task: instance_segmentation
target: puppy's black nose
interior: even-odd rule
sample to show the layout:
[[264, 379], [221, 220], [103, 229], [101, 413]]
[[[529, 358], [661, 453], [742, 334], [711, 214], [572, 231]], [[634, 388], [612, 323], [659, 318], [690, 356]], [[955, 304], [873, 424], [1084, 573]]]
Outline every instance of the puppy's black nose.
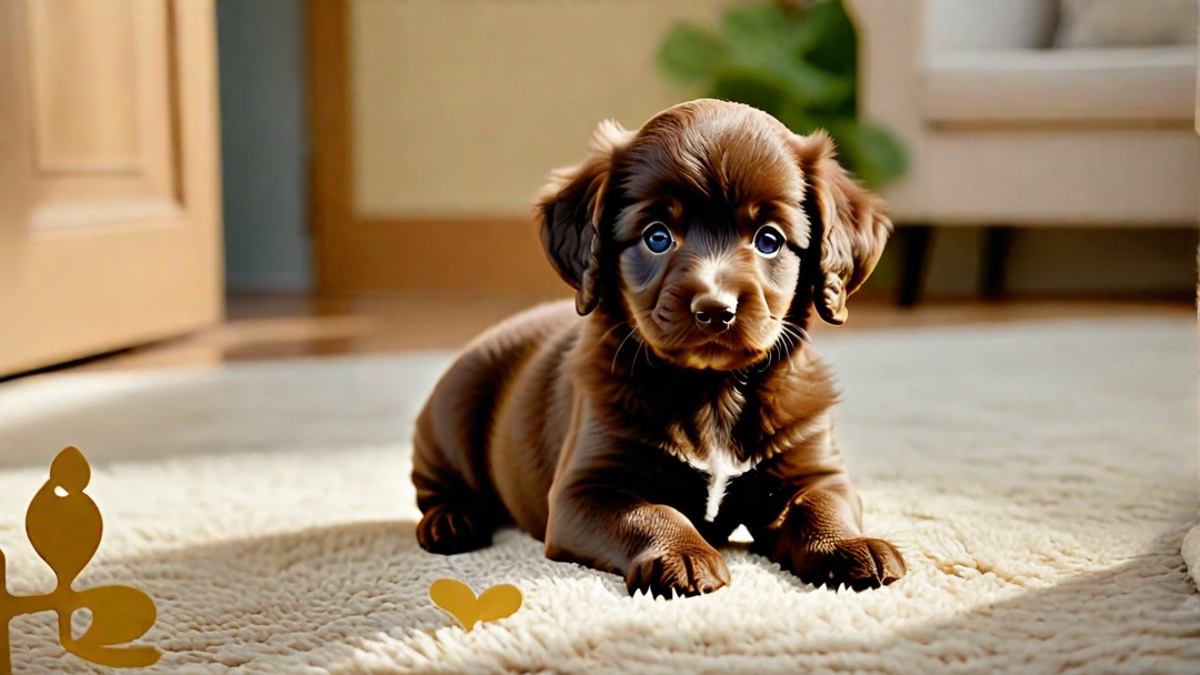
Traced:
[[710, 300], [693, 303], [693, 313], [696, 324], [704, 332], [711, 335], [723, 332], [731, 326], [736, 319], [736, 307], [724, 302]]

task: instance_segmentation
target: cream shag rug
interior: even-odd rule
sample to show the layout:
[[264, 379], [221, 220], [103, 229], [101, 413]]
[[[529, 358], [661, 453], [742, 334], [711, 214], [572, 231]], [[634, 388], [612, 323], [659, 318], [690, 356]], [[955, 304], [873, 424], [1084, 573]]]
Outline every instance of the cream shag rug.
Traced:
[[[414, 493], [409, 481], [408, 437], [416, 410], [449, 356], [445, 354], [297, 361], [209, 370], [43, 377], [0, 386], [0, 547], [8, 554], [10, 585], [18, 593], [46, 592], [53, 579], [24, 538], [23, 509], [46, 477], [49, 459], [63, 446], [76, 443], [94, 463], [90, 492], [106, 517], [101, 552], [76, 585], [131, 582], [157, 599], [160, 620], [144, 640], [166, 652], [152, 673], [368, 673], [469, 671], [634, 672], [1200, 672], [1200, 601], [1181, 556], [1182, 537], [1197, 520], [1197, 346], [1192, 321], [1109, 321], [826, 335], [817, 347], [838, 367], [846, 394], [839, 414], [841, 439], [863, 495], [868, 529], [897, 541], [908, 557], [910, 575], [890, 588], [858, 594], [811, 589], [756, 556], [730, 549], [731, 586], [708, 597], [671, 601], [627, 597], [619, 577], [544, 560], [539, 543], [515, 531], [502, 532], [492, 549], [449, 558], [424, 553], [414, 541]], [[477, 590], [508, 581], [523, 590], [526, 604], [516, 615], [465, 633], [427, 599], [431, 582], [446, 575], [459, 578]], [[12, 622], [14, 667], [19, 674], [103, 671], [61, 653], [50, 614], [20, 617]]]

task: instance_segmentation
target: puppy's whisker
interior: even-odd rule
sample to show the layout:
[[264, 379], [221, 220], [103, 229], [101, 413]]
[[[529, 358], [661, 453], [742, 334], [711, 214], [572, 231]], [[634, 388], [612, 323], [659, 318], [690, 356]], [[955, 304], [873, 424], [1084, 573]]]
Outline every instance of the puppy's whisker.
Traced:
[[793, 352], [801, 348], [804, 341], [804, 339], [802, 335], [792, 330], [787, 331], [788, 346], [787, 348], [789, 353]]
[[781, 361], [795, 351], [806, 339], [806, 334], [799, 326], [789, 321], [783, 320], [780, 333], [770, 348], [767, 363], [758, 372], [766, 371], [777, 357]]
[[771, 345], [770, 350], [773, 355], [777, 351], [784, 352], [790, 348], [790, 336], [788, 330], [784, 327]]
[[789, 334], [794, 343], [794, 346], [798, 347], [800, 343], [812, 345], [811, 340], [807, 332], [801, 327], [793, 322], [784, 320], [783, 326], [785, 333]]
[[627, 327], [630, 325], [626, 322], [620, 322], [611, 327], [601, 335], [597, 342], [602, 343], [614, 332], [618, 329], [623, 327]]
[[[636, 331], [630, 328], [630, 331], [623, 340], [622, 340], [617, 349], [614, 353], [610, 370], [610, 374], [615, 375], [615, 368], [619, 355], [625, 344], [630, 338], [636, 336]], [[640, 344], [642, 340], [638, 339], [636, 341]], [[636, 358], [636, 351], [635, 353], [635, 360]]]
[[785, 325], [783, 335], [786, 341], [788, 352], [798, 347], [802, 339], [801, 335], [796, 330], [793, 326]]
[[632, 379], [635, 375], [636, 371], [636, 365], [638, 361], [638, 357], [645, 343], [639, 339], [637, 342], [637, 347], [635, 348], [635, 352], [631, 361], [630, 376]]
[[779, 345], [778, 341], [770, 347], [767, 353], [767, 358], [764, 364], [760, 367], [756, 368], [756, 372], [764, 372], [770, 368], [774, 361], [775, 356], [775, 352]]
[[820, 351], [818, 351], [809, 334], [805, 329], [791, 321], [785, 321], [785, 326], [789, 327], [791, 331], [793, 331], [799, 342], [819, 356], [822, 356]]
[[785, 320], [784, 325], [794, 331], [797, 336], [804, 342], [811, 345], [812, 343], [811, 339], [807, 331], [797, 324], [789, 320]]
[[646, 347], [644, 351], [646, 361], [649, 367], [657, 369], [661, 366], [655, 363], [656, 356], [651, 348], [648, 343], [644, 343]]

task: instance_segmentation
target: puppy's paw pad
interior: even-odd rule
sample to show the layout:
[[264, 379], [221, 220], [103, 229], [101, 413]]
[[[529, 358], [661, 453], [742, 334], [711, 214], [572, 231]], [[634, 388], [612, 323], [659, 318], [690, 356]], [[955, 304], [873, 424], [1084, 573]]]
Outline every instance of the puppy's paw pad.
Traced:
[[417, 527], [417, 539], [421, 547], [430, 552], [441, 554], [453, 554], [467, 552], [490, 545], [492, 537], [492, 529], [485, 524], [482, 519], [466, 510], [457, 509], [448, 505], [441, 505], [427, 511]]
[[804, 582], [819, 586], [839, 587], [845, 585], [857, 591], [889, 585], [904, 576], [906, 568], [903, 558], [897, 549], [890, 543], [881, 539], [857, 538], [839, 541], [829, 547], [805, 552], [796, 563], [797, 573]]
[[627, 587], [630, 594], [640, 591], [648, 592], [655, 596], [670, 598], [676, 593], [681, 596], [693, 596], [711, 593], [729, 584], [730, 578], [728, 568], [722, 556], [714, 549], [697, 548], [693, 550], [675, 551], [639, 556], [634, 562], [626, 575]]

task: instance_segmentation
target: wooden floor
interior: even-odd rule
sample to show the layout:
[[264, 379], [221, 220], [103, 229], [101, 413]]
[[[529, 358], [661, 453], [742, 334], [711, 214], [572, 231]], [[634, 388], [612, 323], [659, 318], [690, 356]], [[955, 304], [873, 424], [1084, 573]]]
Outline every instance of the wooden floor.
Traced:
[[[456, 348], [493, 323], [538, 301], [530, 299], [482, 299], [380, 296], [324, 298], [301, 294], [277, 294], [269, 295], [233, 295], [228, 299], [226, 323], [211, 330], [62, 367], [57, 372], [103, 371], [191, 366], [214, 366], [232, 362], [411, 350]], [[835, 331], [840, 332], [1023, 321], [1038, 321], [1069, 317], [1160, 316], [1195, 316], [1195, 305], [1185, 301], [1091, 301], [937, 302], [906, 311], [882, 299], [854, 298], [848, 323], [840, 328], [819, 324], [811, 331], [816, 339]]]

